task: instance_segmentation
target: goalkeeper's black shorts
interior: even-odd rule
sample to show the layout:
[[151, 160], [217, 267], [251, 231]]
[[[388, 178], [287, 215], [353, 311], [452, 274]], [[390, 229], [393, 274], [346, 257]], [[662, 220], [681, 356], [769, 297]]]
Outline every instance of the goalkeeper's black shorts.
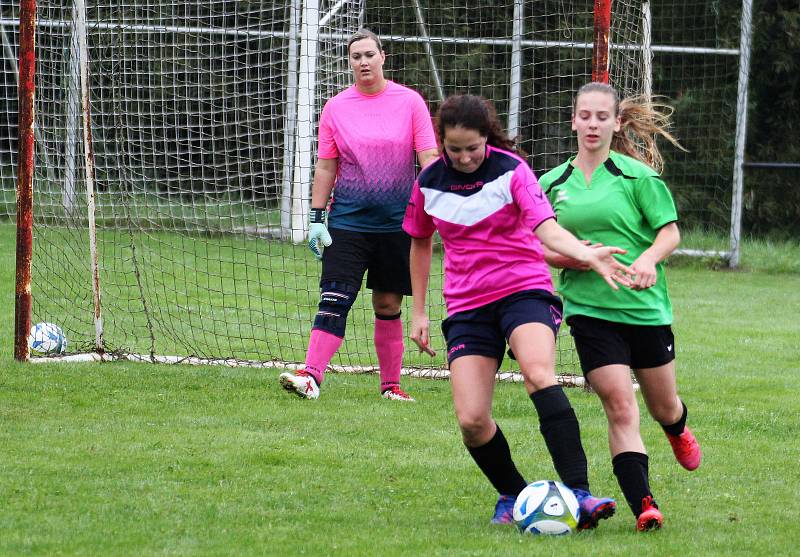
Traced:
[[321, 285], [330, 282], [343, 282], [360, 290], [365, 271], [367, 275], [367, 288], [374, 290], [405, 295], [411, 295], [411, 288], [409, 264], [411, 238], [404, 231], [373, 233], [359, 232], [341, 229], [329, 228], [333, 243], [323, 251]]

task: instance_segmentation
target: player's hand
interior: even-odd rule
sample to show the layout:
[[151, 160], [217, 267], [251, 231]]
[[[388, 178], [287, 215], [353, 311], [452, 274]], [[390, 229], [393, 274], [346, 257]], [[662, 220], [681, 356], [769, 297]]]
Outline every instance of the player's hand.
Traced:
[[642, 290], [655, 286], [657, 278], [656, 263], [651, 258], [643, 254], [633, 262], [630, 267], [632, 278], [631, 288], [635, 290]]
[[329, 247], [332, 243], [332, 239], [325, 224], [315, 222], [310, 224], [308, 236], [308, 246], [318, 261], [322, 259], [322, 251], [320, 244], [325, 247]]
[[619, 290], [617, 283], [628, 287], [632, 286], [633, 282], [631, 278], [632, 273], [631, 269], [621, 263], [613, 257], [613, 254], [624, 254], [628, 251], [618, 247], [610, 246], [603, 246], [601, 247], [594, 247], [591, 252], [591, 256], [588, 260], [591, 269], [598, 273], [609, 285], [613, 290]]
[[[560, 255], [559, 254], [556, 267], [561, 268], [584, 271], [591, 271], [591, 266], [587, 263], [571, 257]], [[604, 245], [601, 243], [592, 244], [590, 240], [581, 240], [581, 243], [591, 248], [598, 248]]]
[[429, 320], [426, 314], [420, 314], [412, 316], [412, 321], [410, 333], [410, 338], [418, 347], [421, 353], [425, 353], [432, 357], [436, 355], [436, 353], [429, 345]]

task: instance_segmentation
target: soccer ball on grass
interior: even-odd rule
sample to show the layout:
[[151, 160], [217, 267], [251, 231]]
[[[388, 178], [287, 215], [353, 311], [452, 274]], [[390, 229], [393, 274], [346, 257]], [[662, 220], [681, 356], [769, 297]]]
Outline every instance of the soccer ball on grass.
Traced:
[[513, 510], [513, 520], [522, 533], [553, 535], [563, 535], [576, 531], [579, 518], [579, 505], [573, 491], [558, 481], [541, 480], [530, 484], [518, 495]]
[[52, 323], [41, 322], [33, 325], [29, 334], [28, 342], [31, 351], [37, 354], [62, 354], [66, 352], [67, 340], [62, 330], [59, 326]]

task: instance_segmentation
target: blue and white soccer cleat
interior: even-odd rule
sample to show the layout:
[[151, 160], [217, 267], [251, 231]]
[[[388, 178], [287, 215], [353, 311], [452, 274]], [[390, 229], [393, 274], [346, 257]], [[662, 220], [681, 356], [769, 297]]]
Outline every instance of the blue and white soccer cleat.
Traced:
[[579, 489], [572, 489], [578, 501], [580, 508], [580, 516], [578, 524], [578, 530], [592, 529], [597, 527], [599, 520], [609, 518], [614, 515], [616, 508], [616, 502], [610, 498], [600, 498], [592, 496], [590, 492]]

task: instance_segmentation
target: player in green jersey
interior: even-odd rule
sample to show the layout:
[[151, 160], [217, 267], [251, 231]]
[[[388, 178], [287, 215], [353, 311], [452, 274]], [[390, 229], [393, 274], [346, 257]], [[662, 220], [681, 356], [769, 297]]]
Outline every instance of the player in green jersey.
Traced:
[[[662, 527], [663, 517], [649, 487], [648, 458], [639, 427], [639, 410], [631, 378], [631, 369], [638, 380], [649, 413], [663, 428], [679, 463], [689, 471], [698, 468], [702, 455], [696, 439], [686, 425], [687, 409], [677, 392], [674, 357], [675, 347], [671, 328], [672, 310], [662, 261], [673, 252], [680, 242], [676, 208], [670, 192], [656, 170], [663, 163], [653, 138], [658, 134], [681, 147], [666, 130], [669, 116], [641, 98], [620, 100], [617, 91], [606, 84], [592, 83], [583, 86], [576, 95], [572, 124], [578, 140], [578, 154], [542, 177], [540, 181], [550, 200], [560, 224], [588, 244], [621, 246], [628, 254], [616, 256], [632, 270], [632, 287], [611, 291], [579, 262], [552, 252], [546, 252], [548, 263], [562, 269], [559, 292], [564, 300], [564, 316], [574, 339], [584, 375], [601, 400], [609, 423], [609, 442], [614, 472], [641, 531]], [[642, 154], [635, 145], [644, 145]]]

